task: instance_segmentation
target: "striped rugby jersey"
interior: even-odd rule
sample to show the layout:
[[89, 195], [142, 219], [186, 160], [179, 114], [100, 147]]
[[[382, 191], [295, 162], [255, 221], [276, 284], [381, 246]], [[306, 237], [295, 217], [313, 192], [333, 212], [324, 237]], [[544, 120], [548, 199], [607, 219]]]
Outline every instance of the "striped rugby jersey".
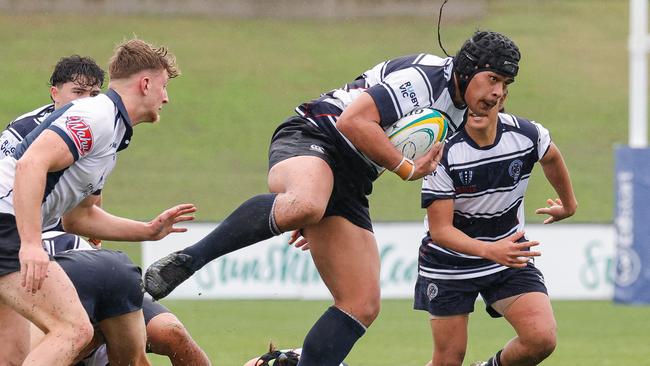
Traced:
[[127, 147], [130, 142], [132, 131], [131, 122], [120, 96], [110, 88], [105, 94], [90, 98], [78, 99], [53, 112], [19, 144], [13, 155], [0, 159], [0, 212], [14, 215], [13, 198], [13, 188], [17, 161], [40, 134], [47, 129], [57, 133], [67, 145], [74, 159], [74, 164], [60, 171], [48, 173], [41, 208], [43, 231], [48, 230], [57, 225], [60, 217], [76, 206], [89, 195], [102, 189], [106, 179], [115, 166], [118, 151]]
[[[490, 242], [494, 242], [524, 229], [524, 196], [534, 164], [542, 158], [550, 146], [551, 140], [548, 130], [538, 123], [500, 112], [497, 128], [497, 134], [494, 145], [479, 147], [462, 129], [447, 139], [441, 162], [435, 172], [424, 178], [421, 195], [423, 208], [428, 207], [433, 201], [443, 199], [454, 199], [453, 226], [475, 239]], [[425, 217], [425, 228], [428, 234], [424, 237], [420, 251], [421, 261], [419, 271], [420, 276], [437, 279], [463, 279], [479, 277], [498, 272], [507, 268], [489, 260], [456, 252], [432, 242], [428, 232], [428, 222]]]
[[54, 110], [54, 104], [48, 104], [20, 116], [10, 123], [0, 135], [0, 158], [14, 154], [16, 148], [30, 132], [40, 125]]
[[365, 156], [343, 135], [336, 129], [336, 122], [341, 113], [363, 92], [367, 92], [373, 99], [379, 111], [381, 127], [385, 130], [411, 111], [424, 108], [434, 108], [445, 114], [451, 122], [450, 133], [454, 132], [462, 123], [466, 107], [459, 108], [455, 106], [452, 99], [455, 92], [452, 57], [442, 58], [428, 54], [416, 54], [385, 61], [375, 66], [341, 88], [324, 93], [319, 98], [298, 106], [295, 111], [331, 136], [341, 151], [346, 155], [363, 160], [369, 168], [366, 172], [370, 180], [375, 180], [382, 169]]

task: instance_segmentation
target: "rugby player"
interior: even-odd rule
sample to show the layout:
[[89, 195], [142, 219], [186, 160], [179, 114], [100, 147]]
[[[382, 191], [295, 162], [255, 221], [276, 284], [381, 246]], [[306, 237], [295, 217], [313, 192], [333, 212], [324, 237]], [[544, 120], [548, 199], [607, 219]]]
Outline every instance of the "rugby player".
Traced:
[[[149, 222], [139, 222], [111, 215], [95, 205], [98, 197], [91, 194], [102, 188], [115, 163], [117, 152], [130, 145], [133, 125], [158, 121], [160, 107], [169, 101], [166, 89], [168, 81], [179, 74], [174, 58], [164, 47], [156, 48], [140, 40], [128, 40], [117, 47], [109, 66], [111, 80], [107, 94], [77, 100], [53, 112], [23, 141], [12, 155], [0, 160], [0, 301], [0, 321], [3, 325], [3, 335], [12, 335], [9, 340], [2, 339], [3, 349], [7, 344], [11, 352], [0, 354], [1, 363], [31, 365], [69, 365], [92, 338], [93, 328], [72, 284], [59, 264], [50, 262], [41, 242], [41, 232], [54, 227], [61, 217], [67, 231], [99, 239], [133, 241], [158, 240], [173, 232], [187, 231], [174, 225], [190, 219], [195, 209], [191, 204], [178, 205], [165, 211]], [[29, 324], [10, 310], [15, 311], [46, 332], [42, 341], [27, 354]]]
[[[0, 151], [6, 155], [14, 154], [16, 148], [26, 137], [33, 130], [54, 111], [77, 99], [97, 96], [100, 92], [104, 79], [105, 72], [91, 58], [74, 55], [61, 58], [56, 65], [50, 78], [50, 97], [53, 103], [36, 109], [17, 118], [7, 126], [0, 136]], [[153, 302], [150, 297], [144, 297], [143, 310], [147, 333], [147, 350], [151, 352], [169, 357], [173, 365], [191, 365], [202, 366], [210, 364], [208, 357], [202, 349], [196, 344], [183, 324], [163, 305]], [[72, 246], [53, 245], [46, 248], [51, 255], [61, 251], [72, 249], [73, 241], [59, 241], [55, 243], [66, 243]], [[97, 205], [101, 203], [101, 189], [91, 193], [97, 196]], [[90, 239], [91, 244], [100, 245], [100, 240]], [[57, 225], [52, 230], [63, 231], [62, 225]]]
[[[517, 75], [520, 52], [512, 41], [500, 33], [480, 31], [475, 33], [454, 57], [442, 58], [425, 53], [401, 57], [383, 62], [359, 75], [354, 81], [297, 107], [296, 113], [276, 129], [270, 145], [268, 182], [270, 193], [251, 198], [230, 214], [217, 228], [196, 244], [162, 258], [148, 268], [145, 275], [145, 287], [155, 300], [162, 298], [207, 263], [223, 255], [287, 231], [301, 229], [310, 246], [311, 254], [323, 281], [333, 295], [334, 303], [313, 326], [304, 340], [300, 365], [338, 366], [378, 315], [380, 307], [380, 289], [379, 280], [380, 260], [369, 214], [368, 196], [372, 190], [372, 183], [379, 175], [378, 165], [394, 172], [405, 180], [417, 180], [436, 169], [443, 147], [437, 143], [428, 153], [414, 161], [405, 158], [390, 142], [384, 131], [409, 112], [426, 107], [437, 109], [448, 117], [451, 132], [461, 125], [467, 105], [477, 114], [487, 114], [497, 103], [507, 86], [493, 79], [494, 70], [512, 79]], [[480, 59], [475, 57], [477, 50], [487, 50], [492, 57]]]
[[[474, 364], [482, 366], [513, 365], [537, 365], [552, 353], [556, 345], [556, 324], [542, 273], [535, 267], [533, 258], [541, 253], [529, 249], [539, 243], [525, 239], [523, 200], [534, 164], [539, 161], [547, 179], [560, 198], [547, 200], [548, 207], [537, 209], [535, 213], [549, 215], [543, 223], [548, 224], [573, 216], [577, 206], [568, 171], [559, 149], [552, 142], [548, 131], [541, 124], [512, 115], [498, 112], [499, 108], [495, 105], [485, 117], [470, 112], [464, 128], [448, 139], [438, 168], [423, 180], [422, 206], [427, 209], [427, 236], [423, 239], [419, 254], [419, 273], [415, 290], [415, 308], [429, 312], [434, 345], [432, 360], [428, 366], [461, 365], [466, 351], [468, 321], [478, 294], [485, 300], [487, 312], [493, 317], [504, 317], [518, 334], [487, 361]], [[501, 83], [509, 83], [509, 77], [496, 72], [491, 76]]]

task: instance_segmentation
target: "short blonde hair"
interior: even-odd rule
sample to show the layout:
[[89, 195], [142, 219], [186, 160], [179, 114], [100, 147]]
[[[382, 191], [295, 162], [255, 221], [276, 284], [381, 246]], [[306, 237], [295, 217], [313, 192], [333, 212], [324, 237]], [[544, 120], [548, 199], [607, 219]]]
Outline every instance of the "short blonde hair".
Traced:
[[156, 47], [139, 39], [132, 39], [122, 43], [116, 47], [113, 55], [109, 61], [109, 76], [111, 80], [127, 78], [143, 70], [166, 70], [170, 78], [174, 78], [180, 75], [180, 71], [176, 63], [175, 57], [165, 46]]

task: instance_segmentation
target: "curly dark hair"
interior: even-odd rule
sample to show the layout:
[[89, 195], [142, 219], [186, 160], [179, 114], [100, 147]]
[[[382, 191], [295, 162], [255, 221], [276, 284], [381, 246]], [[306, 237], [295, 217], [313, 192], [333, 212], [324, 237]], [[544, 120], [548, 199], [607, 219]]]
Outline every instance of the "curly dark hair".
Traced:
[[59, 86], [62, 84], [69, 82], [74, 82], [84, 86], [97, 86], [102, 87], [104, 82], [105, 71], [99, 67], [95, 61], [89, 57], [84, 57], [77, 55], [70, 56], [61, 58], [57, 64], [50, 78], [49, 85], [52, 86]]

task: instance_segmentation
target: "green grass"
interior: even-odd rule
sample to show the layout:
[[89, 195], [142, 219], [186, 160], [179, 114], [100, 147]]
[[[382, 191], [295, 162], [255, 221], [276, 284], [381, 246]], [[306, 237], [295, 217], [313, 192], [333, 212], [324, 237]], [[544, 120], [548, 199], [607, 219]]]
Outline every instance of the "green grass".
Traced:
[[[319, 301], [168, 301], [164, 303], [180, 317], [195, 339], [217, 365], [230, 366], [239, 366], [247, 360], [264, 351], [271, 340], [281, 347], [297, 347], [301, 345], [303, 336], [330, 303]], [[602, 366], [617, 365], [645, 365], [650, 359], [650, 335], [647, 331], [647, 320], [650, 316], [650, 308], [622, 306], [602, 301], [558, 301], [553, 304], [558, 325], [558, 345], [556, 351], [544, 364], [557, 366], [596, 365]], [[380, 316], [366, 334], [357, 344], [347, 359], [351, 366], [365, 366], [424, 365], [431, 356], [432, 344], [427, 314], [413, 310], [411, 301], [403, 300], [384, 301]], [[503, 346], [515, 334], [504, 319], [492, 319], [483, 310], [483, 303], [478, 301], [475, 312], [470, 318], [470, 334], [465, 364], [487, 358]], [[167, 365], [164, 357], [152, 356], [153, 365]]]
[[[194, 202], [199, 208], [197, 220], [218, 221], [249, 196], [266, 190], [266, 157], [269, 135], [296, 105], [353, 79], [360, 73], [384, 59], [417, 52], [442, 54], [435, 39], [435, 17], [425, 18], [399, 18], [328, 20], [246, 20], [176, 17], [118, 17], [38, 14], [0, 14], [0, 39], [3, 68], [0, 74], [0, 121], [6, 121], [48, 101], [46, 82], [54, 64], [61, 56], [76, 53], [93, 56], [104, 65], [116, 43], [135, 34], [154, 43], [165, 43], [176, 53], [184, 75], [170, 83], [171, 104], [164, 108], [162, 122], [156, 126], [137, 126], [133, 145], [122, 154], [104, 192], [106, 207], [116, 214], [145, 219], [178, 202]], [[612, 189], [613, 145], [627, 142], [627, 72], [626, 51], [627, 29], [627, 1], [562, 1], [506, 0], [489, 2], [487, 16], [464, 23], [443, 24], [443, 40], [448, 51], [453, 53], [475, 28], [499, 30], [512, 36], [523, 52], [520, 75], [511, 89], [508, 110], [537, 121], [549, 128], [571, 171], [580, 206], [573, 221], [606, 223], [612, 219], [613, 194]], [[404, 183], [389, 174], [379, 180], [371, 200], [373, 219], [387, 221], [419, 221], [423, 213], [419, 206], [419, 183]], [[554, 195], [538, 168], [530, 188], [526, 206], [530, 221], [540, 221], [532, 212]]]
[[[180, 202], [194, 202], [198, 207], [197, 220], [218, 222], [243, 200], [266, 189], [266, 157], [268, 141], [275, 126], [292, 113], [293, 106], [349, 81], [378, 62], [404, 54], [426, 52], [442, 55], [435, 39], [435, 17], [331, 20], [243, 20], [181, 17], [125, 17], [93, 15], [1, 14], [0, 19], [0, 86], [0, 121], [8, 121], [49, 101], [46, 83], [57, 58], [74, 53], [92, 56], [104, 66], [115, 44], [134, 35], [158, 44], [167, 44], [176, 55], [184, 75], [170, 83], [171, 103], [164, 108], [159, 125], [136, 127], [133, 146], [123, 152], [105, 190], [105, 207], [113, 213], [139, 219], [149, 219], [167, 207]], [[613, 209], [613, 145], [627, 142], [627, 1], [502, 0], [488, 2], [488, 15], [465, 23], [443, 24], [443, 43], [451, 53], [477, 28], [502, 31], [515, 39], [523, 54], [520, 75], [511, 88], [507, 110], [539, 122], [549, 128], [570, 169], [580, 206], [574, 222], [611, 222]], [[328, 304], [321, 302], [297, 301], [166, 301], [218, 365], [238, 365], [264, 350], [270, 339], [283, 347], [299, 346], [307, 330]], [[554, 304], [559, 325], [559, 347], [546, 365], [646, 365], [650, 358], [649, 307], [620, 307], [607, 302], [558, 302]], [[410, 301], [384, 301], [382, 315], [349, 356], [350, 365], [423, 365], [431, 354], [431, 338], [426, 315], [412, 310]], [[419, 206], [419, 183], [404, 183], [392, 175], [384, 175], [377, 183], [371, 202], [371, 215], [378, 221], [420, 221], [423, 213]], [[481, 309], [471, 319], [471, 335], [466, 362], [488, 358], [513, 335], [505, 322], [488, 319]], [[532, 212], [554, 195], [537, 168], [525, 203], [529, 221], [539, 222]], [[141, 260], [136, 245], [106, 245], [126, 250], [137, 263]], [[155, 357], [154, 365], [167, 365], [164, 359]]]

